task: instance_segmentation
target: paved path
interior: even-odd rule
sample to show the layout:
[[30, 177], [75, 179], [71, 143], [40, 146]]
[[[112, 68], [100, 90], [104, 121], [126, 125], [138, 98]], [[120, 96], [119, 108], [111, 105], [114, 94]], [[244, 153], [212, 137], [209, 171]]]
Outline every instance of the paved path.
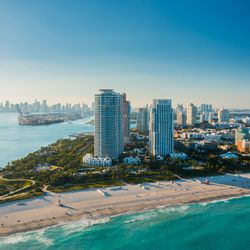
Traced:
[[24, 182], [30, 182], [30, 185], [26, 186], [23, 187], [16, 190], [10, 191], [9, 193], [2, 196], [0, 196], [0, 200], [4, 200], [6, 198], [11, 195], [13, 195], [21, 191], [23, 191], [35, 185], [36, 182], [34, 180], [28, 179], [7, 179], [3, 177], [5, 176], [0, 176], [0, 180], [1, 180], [9, 182], [23, 181]]

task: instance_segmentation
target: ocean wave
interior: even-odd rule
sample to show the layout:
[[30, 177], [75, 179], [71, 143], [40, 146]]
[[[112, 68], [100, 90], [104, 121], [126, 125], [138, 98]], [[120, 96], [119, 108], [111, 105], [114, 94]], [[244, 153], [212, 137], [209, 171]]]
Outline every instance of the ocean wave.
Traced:
[[22, 233], [23, 234], [18, 234], [9, 236], [1, 237], [0, 240], [0, 246], [3, 246], [9, 244], [14, 244], [19, 243], [26, 242], [32, 239], [32, 236], [30, 235], [26, 235]]
[[177, 213], [175, 212], [180, 213], [185, 213], [189, 210], [190, 206], [191, 205], [180, 205], [182, 206], [177, 206], [165, 208], [164, 209], [165, 212], [172, 212]]
[[102, 224], [106, 223], [110, 221], [110, 218], [106, 217], [105, 218], [95, 219], [80, 219], [79, 221], [73, 222], [68, 223], [64, 224], [61, 225], [61, 229], [64, 231], [64, 235], [66, 236], [73, 233], [82, 231], [84, 229], [91, 226], [95, 225]]
[[46, 232], [47, 228], [45, 229], [43, 229], [35, 231], [30, 232], [20, 233], [8, 236], [2, 237], [0, 239], [0, 247], [5, 247], [8, 245], [13, 245], [17, 244], [22, 243], [33, 241], [40, 243], [45, 246], [47, 247], [53, 245], [53, 243], [54, 243], [52, 239], [45, 236], [44, 233]]
[[50, 246], [54, 244], [53, 239], [50, 238], [45, 236], [44, 233], [48, 230], [46, 229], [42, 230], [40, 230], [34, 235], [36, 236], [35, 239], [39, 241], [41, 243], [46, 246]]
[[132, 220], [127, 220], [123, 222], [125, 223], [132, 223], [138, 221], [135, 219], [130, 219]]
[[[243, 196], [238, 196], [226, 198], [223, 198], [219, 199], [206, 202], [197, 203], [197, 205], [206, 206], [210, 204], [223, 203], [228, 203], [232, 200], [242, 199], [243, 198], [250, 197], [250, 195], [241, 195]], [[195, 206], [195, 203], [194, 204]]]
[[148, 221], [153, 219], [160, 216], [159, 215], [159, 214], [163, 215], [174, 214], [186, 214], [188, 210], [189, 210], [191, 206], [189, 205], [180, 205], [178, 206], [168, 207], [162, 206], [158, 206], [157, 209], [151, 210], [149, 210], [145, 212], [141, 212], [133, 214], [133, 213], [128, 216], [130, 217], [123, 222], [125, 223], [133, 223], [137, 222]]
[[49, 233], [50, 230], [58, 230], [58, 229], [63, 231], [63, 235], [65, 236], [69, 235], [73, 233], [79, 232], [86, 228], [94, 225], [107, 223], [111, 219], [107, 217], [99, 219], [82, 219], [78, 221], [74, 222], [65, 223], [54, 226], [48, 227], [41, 229], [38, 230], [21, 233], [14, 234], [8, 236], [0, 237], [0, 248], [6, 249], [4, 248], [9, 245], [13, 245], [21, 243], [31, 242], [32, 241], [40, 244], [47, 247], [53, 245], [54, 243], [53, 239], [47, 236], [46, 233]]
[[208, 202], [201, 202], [203, 203], [198, 203], [198, 205], [205, 206], [206, 206], [210, 203]]

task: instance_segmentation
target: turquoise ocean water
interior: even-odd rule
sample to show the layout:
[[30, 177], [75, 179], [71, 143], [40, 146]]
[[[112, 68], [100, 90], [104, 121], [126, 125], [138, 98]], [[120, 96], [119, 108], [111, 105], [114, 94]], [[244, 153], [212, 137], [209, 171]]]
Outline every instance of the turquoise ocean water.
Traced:
[[144, 250], [148, 249], [191, 250], [207, 250], [216, 249], [221, 250], [246, 249], [250, 248], [250, 197], [240, 198], [217, 202], [191, 205], [187, 205], [170, 208], [163, 208], [138, 214], [124, 215], [98, 221], [88, 221], [84, 220], [73, 223], [45, 229], [27, 233], [23, 233], [6, 237], [0, 238], [0, 249], [8, 250], [47, 249], [78, 249], [95, 250], [129, 249]]
[[93, 126], [86, 124], [86, 120], [80, 120], [74, 121], [70, 124], [66, 122], [64, 123], [48, 125], [49, 126], [18, 126], [18, 114], [8, 113], [0, 113], [0, 168], [4, 167], [9, 161], [17, 159], [24, 156], [29, 153], [38, 150], [42, 146], [46, 146], [49, 144], [54, 142], [59, 139], [67, 137], [72, 134], [76, 133], [89, 132], [93, 131]]

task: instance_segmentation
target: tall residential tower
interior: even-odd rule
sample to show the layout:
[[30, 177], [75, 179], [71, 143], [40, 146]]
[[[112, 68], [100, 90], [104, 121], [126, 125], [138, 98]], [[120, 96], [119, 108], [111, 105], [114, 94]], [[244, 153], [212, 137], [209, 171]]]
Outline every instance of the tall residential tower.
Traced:
[[148, 133], [149, 131], [149, 112], [147, 108], [140, 108], [137, 115], [137, 128], [140, 132], [144, 133]]
[[187, 109], [187, 125], [191, 125], [191, 126], [196, 124], [197, 120], [196, 122], [197, 116], [197, 108], [193, 103], [189, 103], [191, 104], [188, 104]]
[[152, 108], [150, 112], [150, 124], [149, 122], [150, 128], [149, 127], [150, 150], [151, 154], [155, 156], [166, 156], [173, 153], [174, 144], [173, 135], [173, 114], [172, 103], [170, 99], [154, 99]]
[[110, 89], [101, 89], [99, 93], [95, 95], [95, 107], [94, 105], [95, 113], [95, 121], [94, 148], [94, 152], [95, 156], [100, 157], [108, 157], [113, 159], [117, 159], [119, 155], [123, 152], [124, 146], [123, 116], [123, 97], [121, 94], [117, 93]]
[[126, 99], [126, 95], [127, 94], [123, 93], [123, 124], [123, 131], [124, 139], [124, 143], [129, 143], [130, 139], [130, 111], [131, 107], [130, 106], [130, 102]]

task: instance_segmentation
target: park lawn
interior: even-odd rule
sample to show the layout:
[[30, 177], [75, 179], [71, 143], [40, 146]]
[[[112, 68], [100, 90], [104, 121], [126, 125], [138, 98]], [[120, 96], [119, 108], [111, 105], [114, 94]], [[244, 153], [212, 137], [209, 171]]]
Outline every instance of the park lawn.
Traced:
[[102, 188], [114, 186], [120, 186], [124, 185], [124, 183], [119, 181], [113, 180], [103, 180], [105, 181], [100, 181], [89, 183], [80, 184], [68, 183], [62, 186], [50, 187], [49, 188], [51, 191], [59, 193], [62, 192], [75, 191], [87, 189], [92, 188]]

